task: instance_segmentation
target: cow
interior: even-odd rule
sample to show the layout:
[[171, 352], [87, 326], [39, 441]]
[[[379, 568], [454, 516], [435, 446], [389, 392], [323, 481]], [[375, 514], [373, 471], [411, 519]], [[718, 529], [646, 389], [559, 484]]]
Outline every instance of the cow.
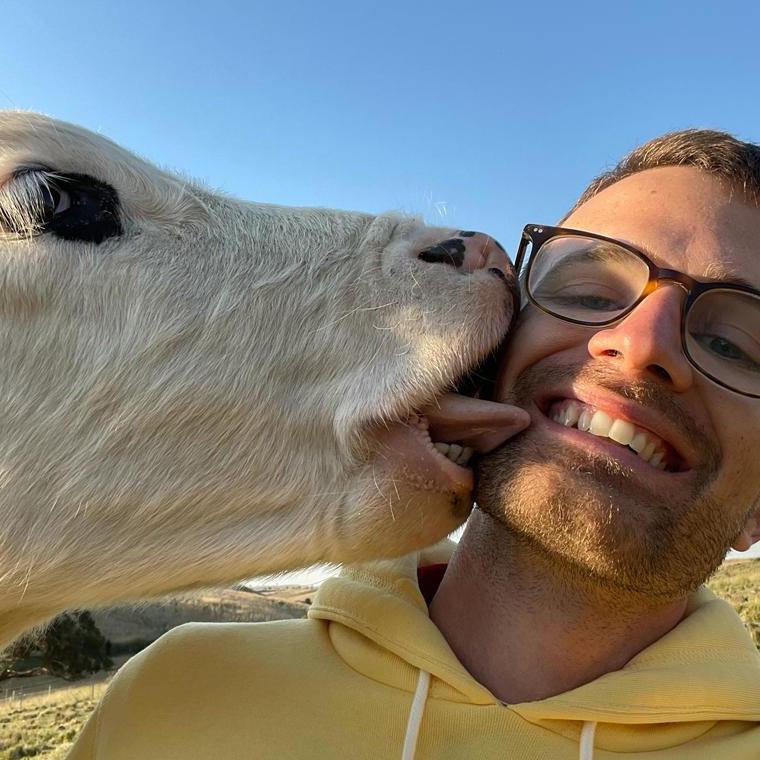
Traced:
[[496, 446], [510, 420], [506, 406], [451, 393], [500, 346], [513, 320], [516, 300], [514, 275], [503, 248], [486, 234], [427, 226], [416, 217], [270, 205], [233, 199], [158, 168], [94, 132], [38, 114], [3, 110], [0, 123], [0, 645], [65, 609], [218, 584], [322, 561], [349, 562], [404, 553], [439, 540], [465, 520], [471, 507], [472, 472], [466, 465], [473, 450]]

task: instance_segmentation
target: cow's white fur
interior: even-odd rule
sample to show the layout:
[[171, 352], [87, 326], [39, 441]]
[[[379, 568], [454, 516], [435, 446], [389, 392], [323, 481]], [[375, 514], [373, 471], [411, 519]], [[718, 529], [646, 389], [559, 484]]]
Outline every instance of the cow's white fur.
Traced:
[[29, 236], [0, 238], [0, 644], [62, 609], [228, 581], [325, 560], [342, 561], [399, 554], [439, 539], [465, 518], [468, 504], [418, 478], [401, 476], [393, 456], [371, 432], [397, 422], [439, 393], [496, 345], [509, 325], [512, 304], [503, 283], [483, 270], [467, 276], [449, 266], [420, 262], [415, 253], [451, 233], [429, 228], [414, 218], [255, 204], [227, 198], [153, 167], [106, 139], [75, 126], [30, 113], [0, 112], [0, 207], [14, 210], [20, 224], [39, 195], [39, 175], [12, 177], [19, 166], [90, 175], [113, 186], [119, 195], [124, 234], [97, 245], [32, 234], [33, 213], [26, 221]]

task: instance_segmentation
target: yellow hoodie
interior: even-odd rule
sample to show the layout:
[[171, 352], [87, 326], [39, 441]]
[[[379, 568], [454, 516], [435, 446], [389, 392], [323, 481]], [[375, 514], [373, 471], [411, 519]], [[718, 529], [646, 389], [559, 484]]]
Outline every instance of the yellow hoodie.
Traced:
[[417, 582], [417, 556], [351, 568], [323, 584], [306, 620], [251, 624], [189, 624], [173, 630], [122, 667], [73, 750], [69, 760], [166, 760], [276, 758], [290, 760], [319, 758], [449, 760], [456, 758], [507, 760], [758, 760], [760, 756], [760, 656], [732, 607], [703, 588], [691, 598], [687, 616], [675, 629], [636, 656], [623, 668], [566, 693], [535, 702], [503, 705], [463, 668], [430, 618]]

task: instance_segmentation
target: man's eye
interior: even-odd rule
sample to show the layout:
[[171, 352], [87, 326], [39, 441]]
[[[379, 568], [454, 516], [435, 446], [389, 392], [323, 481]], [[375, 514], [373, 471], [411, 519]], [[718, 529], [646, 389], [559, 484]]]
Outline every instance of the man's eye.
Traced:
[[697, 337], [698, 342], [705, 348], [719, 358], [733, 362], [741, 363], [758, 369], [757, 363], [741, 349], [729, 340], [719, 336], [703, 334]]
[[619, 311], [627, 305], [622, 294], [616, 289], [605, 283], [584, 282], [580, 283], [571, 282], [554, 287], [541, 287], [534, 291], [534, 297], [549, 306], [560, 308], [582, 309], [592, 312], [604, 312]]
[[551, 300], [557, 305], [570, 306], [579, 307], [595, 311], [615, 311], [620, 309], [619, 305], [608, 298], [594, 295], [566, 295], [557, 297]]

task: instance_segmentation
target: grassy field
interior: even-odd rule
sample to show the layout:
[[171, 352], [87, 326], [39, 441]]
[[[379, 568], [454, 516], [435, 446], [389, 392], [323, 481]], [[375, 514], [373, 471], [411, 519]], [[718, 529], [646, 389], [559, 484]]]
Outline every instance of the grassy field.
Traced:
[[17, 703], [0, 707], [0, 760], [17, 760], [21, 758], [38, 757], [47, 760], [62, 760], [66, 755], [79, 731], [93, 710], [105, 688], [105, 683], [94, 686], [87, 686], [57, 691], [51, 694], [27, 699], [20, 707]]
[[[30, 757], [58, 760], [64, 758], [80, 729], [94, 708], [106, 684], [104, 675], [92, 679], [87, 686], [54, 690], [48, 695], [25, 698], [21, 705], [18, 700], [0, 700], [0, 760], [15, 760]], [[760, 559], [726, 563], [708, 584], [714, 592], [731, 602], [747, 624], [760, 649]], [[216, 619], [220, 608], [229, 605], [245, 604], [246, 598], [223, 591], [220, 598], [205, 596], [199, 598], [190, 606], [203, 613], [202, 617]], [[169, 622], [170, 612], [178, 608], [173, 604], [163, 604], [155, 616], [147, 614], [143, 606], [138, 631], [129, 628], [129, 636], [142, 635], [145, 629], [159, 624], [162, 628]], [[277, 604], [278, 599], [267, 599], [275, 605], [270, 608], [278, 619], [286, 609], [294, 617], [302, 617], [304, 612], [299, 599], [287, 599], [288, 606]], [[257, 611], [238, 610], [236, 614], [245, 619], [261, 619], [261, 606], [251, 594], [249, 601]], [[112, 615], [112, 623], [126, 612], [120, 607], [119, 612]], [[187, 607], [183, 602], [180, 622], [184, 622]]]
[[732, 603], [750, 630], [756, 645], [760, 650], [760, 559], [752, 560], [738, 560], [725, 563], [707, 585], [713, 592]]

